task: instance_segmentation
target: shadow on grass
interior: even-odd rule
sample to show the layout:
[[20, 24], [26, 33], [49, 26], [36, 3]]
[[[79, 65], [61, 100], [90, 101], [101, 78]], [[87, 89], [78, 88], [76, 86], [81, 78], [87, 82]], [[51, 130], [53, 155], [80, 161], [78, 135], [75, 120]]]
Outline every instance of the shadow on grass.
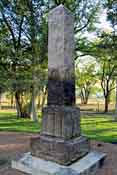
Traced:
[[112, 120], [104, 121], [99, 121], [89, 120], [85, 120], [87, 121], [82, 121], [81, 124], [84, 125], [82, 124], [87, 125], [91, 125], [93, 121], [93, 124], [105, 124], [111, 122], [112, 123], [116, 123]]
[[82, 133], [87, 137], [91, 139], [101, 141], [108, 142], [112, 143], [110, 142], [117, 142], [117, 129], [115, 128], [111, 129], [111, 128], [100, 129], [98, 128], [94, 129], [90, 128], [84, 129], [86, 128], [82, 128]]
[[0, 121], [3, 120], [7, 120], [5, 119], [10, 120], [14, 120], [18, 119], [16, 115], [15, 114], [10, 116], [4, 115], [0, 115]]
[[29, 119], [18, 119], [15, 114], [13, 114], [9, 116], [5, 115], [0, 115], [0, 131], [10, 131], [25, 132], [31, 132], [29, 133], [33, 132], [31, 133], [35, 132], [39, 132], [39, 131], [41, 127], [41, 126], [40, 122], [34, 122]]
[[[96, 140], [108, 142], [113, 142], [117, 141], [117, 122], [116, 124], [113, 120], [113, 117], [111, 116], [101, 115], [103, 116], [98, 115], [90, 116], [82, 115], [81, 118], [81, 125], [82, 133], [88, 137]], [[0, 114], [0, 131], [9, 131], [22, 132], [33, 133], [37, 133], [40, 131], [41, 127], [41, 123], [39, 122], [34, 122], [29, 119], [17, 119], [16, 114], [17, 113], [5, 112], [1, 113]]]

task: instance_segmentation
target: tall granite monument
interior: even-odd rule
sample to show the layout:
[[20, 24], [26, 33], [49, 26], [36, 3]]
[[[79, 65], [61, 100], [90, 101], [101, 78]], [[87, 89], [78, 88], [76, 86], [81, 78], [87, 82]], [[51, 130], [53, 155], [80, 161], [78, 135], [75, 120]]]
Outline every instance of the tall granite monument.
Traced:
[[43, 108], [42, 115], [43, 115], [42, 124], [42, 128], [41, 132], [39, 136], [31, 139], [30, 149], [30, 153], [24, 154], [20, 159], [12, 161], [12, 167], [14, 168], [32, 175], [94, 175], [101, 164], [103, 159], [105, 158], [105, 154], [99, 153], [94, 151], [90, 151], [90, 145], [88, 139], [82, 136], [81, 137], [80, 122], [80, 109], [75, 106], [75, 86], [74, 63], [74, 23], [72, 15], [62, 4], [51, 11], [49, 15], [49, 28], [48, 51], [48, 98], [47, 107]]
[[80, 125], [80, 109], [75, 106], [75, 86], [74, 63], [74, 22], [72, 14], [62, 5], [61, 5], [51, 11], [49, 15], [49, 27], [48, 50], [48, 98], [47, 107], [44, 108], [42, 113], [43, 117], [42, 126], [42, 130], [40, 136], [31, 140], [31, 152], [33, 156], [39, 157], [46, 160], [50, 160], [64, 165], [68, 165], [87, 154], [89, 151], [89, 142], [87, 138], [81, 136]]

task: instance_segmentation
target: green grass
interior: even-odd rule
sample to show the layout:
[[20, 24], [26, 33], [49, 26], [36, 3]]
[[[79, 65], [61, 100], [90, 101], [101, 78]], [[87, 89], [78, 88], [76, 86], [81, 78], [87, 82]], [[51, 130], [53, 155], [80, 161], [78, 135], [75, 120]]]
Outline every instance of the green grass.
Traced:
[[[117, 142], [117, 122], [114, 122], [113, 117], [114, 116], [104, 115], [94, 115], [88, 116], [82, 116], [81, 119], [81, 124], [82, 134], [87, 136], [88, 138], [97, 140], [101, 141], [110, 142]], [[15, 112], [7, 111], [8, 110], [0, 112], [0, 131], [10, 131], [21, 132], [36, 133], [40, 131], [41, 125], [41, 120], [39, 123], [31, 121], [30, 119], [17, 119], [16, 114]]]
[[40, 126], [40, 121], [39, 123], [31, 121], [30, 119], [17, 119], [16, 114], [15, 112], [11, 112], [3, 111], [5, 112], [0, 112], [0, 131], [10, 131], [23, 132], [27, 132], [34, 133], [39, 132], [40, 128], [41, 124]]
[[81, 125], [82, 133], [88, 137], [88, 138], [100, 141], [109, 142], [117, 142], [117, 122], [115, 122], [113, 118], [114, 118], [113, 116], [103, 115], [94, 115], [90, 116], [83, 116], [81, 121]]

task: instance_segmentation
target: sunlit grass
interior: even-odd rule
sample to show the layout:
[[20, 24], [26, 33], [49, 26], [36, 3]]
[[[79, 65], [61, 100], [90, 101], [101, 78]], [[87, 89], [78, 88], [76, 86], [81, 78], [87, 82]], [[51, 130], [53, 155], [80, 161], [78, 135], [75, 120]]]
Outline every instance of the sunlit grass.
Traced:
[[[113, 119], [114, 117], [110, 115], [99, 115], [95, 114], [97, 115], [92, 115], [90, 116], [86, 115], [81, 117], [81, 124], [82, 134], [87, 136], [88, 138], [97, 140], [101, 141], [110, 142], [117, 142], [117, 121], [116, 123]], [[39, 122], [34, 122], [29, 119], [17, 119], [15, 111], [2, 110], [1, 112], [0, 110], [0, 131], [9, 131], [35, 133], [39, 132], [41, 128], [41, 123], [40, 119]]]
[[24, 132], [29, 132], [33, 133], [34, 132], [39, 132], [40, 128], [40, 122], [34, 122], [29, 119], [17, 119], [16, 114], [15, 112], [9, 112], [6, 110], [7, 111], [0, 112], [0, 131], [9, 131]]
[[95, 139], [100, 141], [111, 142], [117, 142], [117, 122], [114, 121], [114, 117], [113, 116], [103, 115], [95, 115], [93, 116], [83, 116], [81, 122], [82, 133], [88, 137], [92, 139]]

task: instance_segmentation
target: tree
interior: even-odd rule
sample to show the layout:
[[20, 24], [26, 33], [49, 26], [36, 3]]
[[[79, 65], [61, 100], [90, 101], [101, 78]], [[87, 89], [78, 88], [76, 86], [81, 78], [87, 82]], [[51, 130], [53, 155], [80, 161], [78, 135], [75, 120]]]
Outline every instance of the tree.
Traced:
[[[111, 33], [106, 35], [106, 39], [104, 43], [103, 41], [103, 44], [102, 44], [103, 46], [110, 56], [112, 61], [113, 61], [113, 63], [115, 66], [115, 70], [113, 76], [115, 75], [116, 78], [116, 74], [115, 71], [117, 71], [117, 47], [116, 49], [117, 43], [116, 44], [117, 40], [116, 35], [117, 19], [116, 17], [117, 15], [117, 11], [116, 0], [105, 0], [104, 2], [104, 6], [107, 10], [107, 20], [109, 21], [112, 28], [112, 29]], [[117, 111], [117, 92], [116, 95], [116, 100], [115, 111]], [[103, 40], [104, 41], [105, 35], [104, 33], [103, 38]], [[116, 87], [117, 85], [117, 79], [116, 81]]]
[[4, 25], [2, 24], [0, 24], [0, 107], [1, 109], [2, 94], [6, 91], [8, 90], [9, 84], [10, 72], [8, 71], [10, 67], [9, 66], [9, 65], [4, 62], [6, 61], [3, 61], [6, 56], [7, 58], [7, 55], [9, 52], [7, 48], [8, 44], [9, 46], [8, 42], [6, 45], [6, 39], [8, 36], [8, 32]]
[[115, 108], [115, 112], [117, 115], [117, 77], [116, 79], [116, 96], [115, 94], [116, 98]]
[[75, 22], [75, 33], [81, 32], [82, 31], [83, 33], [84, 29], [86, 32], [86, 30], [90, 30], [94, 28], [94, 23], [95, 23], [97, 18], [97, 14], [99, 11], [100, 5], [100, 1], [96, 0], [97, 1], [87, 0], [89, 1], [85, 0], [87, 1], [82, 0], [78, 1], [74, 0], [50, 0], [48, 5], [50, 9], [61, 4], [62, 4], [66, 7], [74, 14]]
[[[117, 67], [116, 66], [115, 62], [113, 60], [115, 57], [117, 53], [117, 51], [114, 49], [112, 49], [113, 45], [112, 33], [102, 32], [100, 31], [98, 34], [98, 38], [96, 40], [92, 41], [88, 41], [84, 43], [84, 40], [82, 43], [81, 48], [83, 55], [89, 55], [95, 57], [99, 65], [100, 65], [99, 78], [101, 82], [101, 85], [103, 92], [105, 100], [105, 112], [108, 112], [109, 96], [110, 98], [111, 91], [116, 87], [114, 86], [115, 80], [114, 75]], [[87, 46], [87, 48], [84, 47], [84, 44], [88, 45]]]
[[[13, 2], [5, 1], [1, 1], [0, 6], [1, 17], [1, 21], [7, 29], [9, 34], [7, 40], [5, 41], [10, 43], [10, 47], [8, 47], [10, 51], [10, 55], [4, 56], [4, 62], [9, 56], [9, 62], [8, 60], [4, 63], [9, 64], [11, 75], [11, 88], [15, 91], [15, 95], [17, 112], [17, 116], [20, 117], [28, 116], [26, 117], [32, 116], [33, 120], [37, 120], [35, 106], [36, 108], [35, 100], [37, 91], [35, 85], [35, 80], [36, 82], [39, 76], [35, 75], [36, 74], [38, 68], [39, 69], [43, 66], [38, 66], [38, 64], [42, 64], [44, 59], [48, 57], [46, 56], [47, 52], [47, 38], [47, 30], [42, 31], [43, 29], [42, 25], [43, 26], [47, 24], [48, 23], [44, 20], [46, 19], [42, 17], [42, 9], [43, 5], [42, 2], [44, 1], [27, 1], [26, 2], [22, 1]], [[31, 89], [30, 93], [31, 93], [29, 107], [30, 105], [30, 113], [24, 111], [21, 98], [22, 97], [22, 93], [24, 93], [27, 85], [28, 85], [27, 91], [29, 92], [28, 89]], [[29, 80], [28, 84], [26, 83], [26, 79], [24, 78], [30, 79]], [[31, 72], [29, 73], [29, 77], [27, 77], [27, 72]], [[42, 48], [42, 44], [44, 44], [43, 46]], [[32, 104], [31, 106], [30, 104], [31, 102]], [[23, 2], [23, 7], [22, 5]], [[25, 84], [24, 82], [25, 79]]]
[[[47, 46], [48, 34], [47, 20], [48, 12], [53, 8], [61, 3], [62, 3], [73, 12], [75, 19], [75, 34], [77, 35], [78, 33], [93, 29], [93, 25], [96, 20], [97, 13], [100, 6], [98, 0], [94, 3], [92, 0], [88, 1], [62, 0], [52, 0], [48, 1], [44, 0], [35, 0], [26, 1], [20, 0], [16, 1], [2, 0], [0, 2], [0, 22], [2, 34], [4, 30], [4, 27], [7, 31], [4, 37], [3, 37], [5, 48], [2, 54], [1, 64], [8, 65], [8, 70], [7, 70], [10, 74], [10, 84], [9, 88], [14, 91], [16, 103], [17, 113], [17, 117], [23, 117], [25, 116], [30, 117], [33, 113], [33, 120], [36, 120], [36, 98], [39, 93], [40, 87], [36, 85], [41, 79], [42, 88], [47, 90], [47, 83], [43, 84], [42, 78], [40, 78], [42, 70], [42, 68], [46, 75], [47, 64]], [[27, 100], [27, 104], [25, 104], [27, 97], [27, 92], [29, 99]], [[77, 43], [80, 40], [76, 40]], [[29, 78], [29, 82], [27, 81]], [[26, 108], [26, 110], [23, 109]]]
[[[7, 47], [11, 49], [11, 51], [9, 51], [10, 55], [9, 56], [9, 61], [5, 59], [3, 62], [5, 63], [3, 64], [9, 64], [9, 66], [12, 78], [14, 81], [17, 80], [16, 73], [20, 60], [19, 60], [21, 52], [21, 47], [22, 49], [21, 43], [22, 29], [24, 18], [24, 13], [20, 8], [19, 13], [16, 5], [16, 4], [12, 2], [10, 5], [10, 2], [6, 0], [7, 1], [1, 1], [0, 3], [1, 21], [3, 25], [8, 31], [8, 39], [5, 41], [9, 43], [10, 47]], [[17, 115], [19, 118], [22, 114], [21, 109], [20, 96], [19, 92], [16, 88], [15, 95], [16, 103]], [[8, 54], [7, 57], [5, 58], [8, 58]], [[6, 12], [7, 10], [7, 14]], [[21, 14], [22, 12], [22, 16]]]
[[[111, 46], [112, 54], [114, 50], [114, 53], [116, 49], [117, 50], [116, 46], [117, 46], [116, 32], [117, 22], [117, 17], [116, 19], [117, 15], [117, 9], [116, 0], [106, 0], [104, 4], [104, 7], [108, 8], [107, 9], [107, 19], [110, 23], [112, 28], [112, 41], [113, 41]], [[117, 114], [117, 73], [115, 73], [116, 81], [116, 95], [115, 93], [116, 97], [115, 110], [116, 116]], [[115, 65], [117, 65], [117, 54], [114, 54], [112, 58], [114, 62]], [[116, 70], [117, 72], [117, 67]]]
[[111, 64], [111, 60], [107, 59], [103, 59], [105, 60], [101, 61], [100, 66], [101, 64], [101, 68], [100, 75], [99, 75], [101, 79], [101, 85], [103, 92], [105, 100], [105, 112], [108, 112], [108, 108], [110, 96], [112, 90], [115, 89], [115, 81], [113, 77], [113, 76], [115, 69], [115, 64], [114, 66], [112, 62]]
[[88, 101], [91, 91], [92, 88], [96, 82], [96, 76], [95, 65], [93, 64], [89, 64], [85, 65], [85, 66], [81, 68], [77, 68], [76, 71], [76, 83], [78, 87], [80, 92], [81, 102], [83, 104], [87, 104], [88, 102]]
[[[97, 42], [95, 42], [95, 53], [93, 53], [97, 59], [100, 65], [100, 69], [99, 76], [101, 81], [101, 85], [103, 92], [103, 93], [105, 100], [105, 112], [108, 112], [108, 108], [109, 102], [111, 91], [115, 89], [115, 80], [114, 75], [117, 67], [116, 66], [114, 62], [113, 63], [113, 58], [114, 58], [116, 54], [116, 50], [115, 50], [112, 49], [113, 45], [113, 41], [111, 33], [103, 32], [97, 37], [99, 37]], [[111, 51], [113, 50], [113, 52]]]

